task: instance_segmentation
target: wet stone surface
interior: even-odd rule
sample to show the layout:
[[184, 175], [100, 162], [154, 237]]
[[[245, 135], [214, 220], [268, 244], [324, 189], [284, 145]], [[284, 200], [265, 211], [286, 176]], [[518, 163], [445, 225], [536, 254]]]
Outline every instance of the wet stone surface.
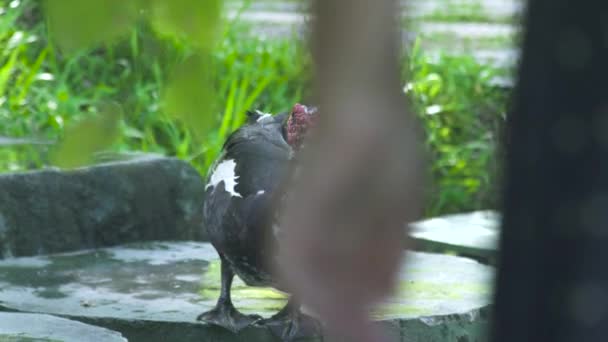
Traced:
[[[197, 315], [213, 307], [219, 292], [219, 262], [213, 247], [206, 243], [184, 242], [157, 242], [134, 244], [112, 248], [48, 256], [17, 258], [0, 261], [0, 309], [54, 314], [119, 331], [131, 341], [164, 341], [172, 339], [183, 341], [273, 341], [273, 337], [265, 327], [251, 327], [236, 335], [218, 327], [208, 326], [194, 321]], [[486, 307], [489, 301], [493, 269], [469, 259], [450, 256], [408, 252], [409, 274], [402, 274], [398, 295], [390, 299], [374, 312], [374, 317], [397, 337], [410, 341], [460, 341], [463, 336], [473, 341], [482, 337], [488, 322]], [[245, 312], [270, 316], [285, 304], [285, 295], [271, 289], [246, 287], [238, 279], [233, 286], [233, 297], [236, 307]]]
[[79, 342], [88, 341], [111, 342], [125, 342], [128, 340], [117, 332], [75, 321], [43, 314], [13, 313], [0, 312], [0, 341], [5, 342]]

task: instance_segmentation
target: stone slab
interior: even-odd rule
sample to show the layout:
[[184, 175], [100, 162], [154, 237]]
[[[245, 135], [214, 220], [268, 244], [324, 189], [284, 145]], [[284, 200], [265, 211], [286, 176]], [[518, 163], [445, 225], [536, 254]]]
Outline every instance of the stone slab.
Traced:
[[0, 312], [0, 341], [5, 342], [81, 342], [85, 341], [108, 342], [127, 342], [127, 339], [117, 332], [75, 321], [43, 314], [15, 313], [11, 312]]
[[184, 161], [172, 158], [143, 157], [127, 161], [107, 163], [73, 170], [61, 171], [53, 169], [0, 175], [0, 259], [12, 256], [28, 256], [116, 245], [122, 243], [151, 240], [194, 240], [203, 239], [202, 218], [202, 201], [204, 194], [204, 184], [197, 171]]
[[[273, 341], [272, 335], [264, 327], [252, 327], [236, 335], [219, 328], [196, 322], [194, 317], [213, 306], [219, 291], [219, 261], [213, 247], [207, 243], [187, 242], [149, 242], [102, 249], [46, 256], [15, 258], [0, 261], [0, 309], [54, 314], [119, 331], [132, 341], [160, 341], [169, 340], [192, 341]], [[408, 251], [406, 258], [408, 269], [400, 274], [399, 292], [374, 311], [374, 317], [401, 339], [411, 338], [407, 341], [460, 341], [463, 336], [473, 341], [483, 335], [488, 319], [483, 313], [490, 300], [494, 269], [465, 258]], [[272, 289], [247, 287], [237, 279], [233, 287], [233, 300], [241, 311], [269, 316], [285, 305], [285, 295]], [[425, 339], [412, 339], [418, 336]]]

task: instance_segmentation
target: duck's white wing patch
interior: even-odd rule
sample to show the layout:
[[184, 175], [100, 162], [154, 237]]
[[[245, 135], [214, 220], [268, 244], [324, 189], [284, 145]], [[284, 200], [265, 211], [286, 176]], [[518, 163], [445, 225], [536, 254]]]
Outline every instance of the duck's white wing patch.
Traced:
[[231, 160], [225, 160], [218, 164], [211, 176], [210, 180], [205, 189], [216, 186], [223, 181], [225, 190], [235, 197], [242, 197], [242, 195], [235, 191], [235, 187], [237, 184], [237, 179], [240, 177], [235, 173], [236, 163], [234, 160], [230, 159]]
[[257, 195], [261, 195], [265, 193], [265, 190], [260, 190], [255, 194]]

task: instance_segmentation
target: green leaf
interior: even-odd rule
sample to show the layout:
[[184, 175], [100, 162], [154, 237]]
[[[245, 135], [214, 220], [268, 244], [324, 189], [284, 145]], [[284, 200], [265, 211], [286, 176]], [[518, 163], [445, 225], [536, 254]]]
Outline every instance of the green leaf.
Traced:
[[99, 115], [85, 119], [66, 129], [63, 141], [55, 151], [53, 151], [52, 160], [58, 166], [64, 168], [70, 168], [83, 166], [92, 161], [94, 153], [101, 151], [115, 141], [119, 135], [119, 121], [122, 116], [122, 110], [119, 105], [112, 103], [104, 106]]
[[28, 93], [33, 82], [41, 69], [43, 63], [46, 59], [49, 49], [45, 47], [42, 51], [37, 58], [34, 64], [30, 68], [28, 73], [24, 74], [25, 76], [23, 82], [19, 82], [20, 92], [17, 98], [17, 103], [24, 101]]
[[230, 84], [229, 91], [225, 106], [224, 113], [222, 119], [221, 125], [219, 129], [219, 136], [222, 140], [229, 132], [230, 124], [233, 119], [234, 114], [235, 96], [237, 88], [237, 82], [238, 82], [237, 78], [232, 78]]
[[212, 115], [215, 93], [211, 81], [210, 63], [207, 57], [198, 55], [190, 58], [177, 66], [172, 73], [172, 77], [165, 90], [163, 101], [164, 108], [167, 113], [182, 120], [189, 129], [195, 138], [207, 133], [211, 127], [214, 120]]
[[95, 1], [77, 0], [45, 0], [46, 17], [50, 33], [62, 49], [70, 51], [93, 46], [100, 43], [109, 42], [127, 33], [132, 27], [138, 16], [140, 2], [127, 0], [99, 0]]
[[222, 0], [206, 0], [202, 1], [198, 0], [150, 0], [151, 12], [151, 21], [156, 30], [160, 33], [166, 35], [186, 39], [195, 46], [202, 47], [209, 47], [214, 43], [218, 35], [221, 16]]
[[5, 95], [6, 87], [7, 89], [8, 82], [15, 69], [16, 62], [21, 50], [20, 48], [17, 48], [12, 51], [8, 60], [0, 68], [0, 97]]

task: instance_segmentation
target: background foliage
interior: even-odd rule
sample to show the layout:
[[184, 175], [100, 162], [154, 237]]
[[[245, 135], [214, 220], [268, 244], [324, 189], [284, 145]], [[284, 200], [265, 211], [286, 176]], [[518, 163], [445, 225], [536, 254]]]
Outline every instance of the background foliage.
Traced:
[[[221, 1], [109, 1], [106, 7], [79, 0], [54, 0], [44, 3], [32, 0], [16, 1], [0, 0], [0, 137], [27, 138], [28, 143], [0, 147], [0, 171], [15, 171], [53, 166], [70, 167], [92, 163], [92, 151], [147, 152], [173, 156], [189, 161], [203, 174], [218, 152], [225, 137], [242, 123], [246, 109], [255, 108], [269, 112], [287, 111], [295, 102], [306, 101], [310, 94], [310, 55], [299, 37], [266, 39], [251, 33], [250, 27], [237, 20], [221, 20]], [[415, 47], [404, 59], [404, 78], [409, 80], [405, 87], [423, 124], [432, 161], [433, 182], [430, 190], [428, 215], [483, 208], [494, 207], [497, 138], [504, 113], [505, 93], [491, 84], [498, 71], [478, 63], [473, 58], [441, 56], [433, 60]], [[89, 13], [73, 22], [66, 21], [78, 13]]]

